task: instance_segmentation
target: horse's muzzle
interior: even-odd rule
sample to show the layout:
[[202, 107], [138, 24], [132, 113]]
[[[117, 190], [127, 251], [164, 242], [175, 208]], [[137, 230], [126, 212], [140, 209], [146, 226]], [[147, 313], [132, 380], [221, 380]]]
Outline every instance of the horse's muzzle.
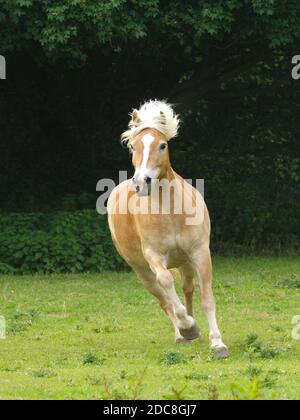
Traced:
[[134, 178], [132, 179], [135, 190], [138, 195], [142, 197], [143, 196], [149, 196], [151, 192], [151, 188], [152, 180], [150, 177], [147, 177], [143, 179], [142, 182], [138, 181]]

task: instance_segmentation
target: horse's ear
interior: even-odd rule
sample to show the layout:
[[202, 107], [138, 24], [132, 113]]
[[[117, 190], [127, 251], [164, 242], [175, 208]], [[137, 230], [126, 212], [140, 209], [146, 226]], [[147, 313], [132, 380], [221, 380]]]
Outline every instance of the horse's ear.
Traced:
[[160, 126], [166, 127], [167, 123], [167, 119], [166, 114], [162, 111], [161, 110], [159, 118], [159, 122]]
[[164, 112], [162, 110], [160, 113], [160, 117], [161, 123], [166, 124], [166, 116]]
[[131, 117], [132, 117], [131, 124], [137, 127], [141, 122], [141, 119], [139, 118], [138, 111], [136, 109], [132, 112]]

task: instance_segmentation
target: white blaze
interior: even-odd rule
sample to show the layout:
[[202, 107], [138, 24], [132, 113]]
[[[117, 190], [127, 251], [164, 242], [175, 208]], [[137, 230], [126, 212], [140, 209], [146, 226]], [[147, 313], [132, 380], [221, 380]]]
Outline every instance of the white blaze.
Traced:
[[151, 147], [151, 145], [154, 141], [154, 137], [150, 134], [146, 134], [141, 140], [144, 146], [143, 155], [143, 157], [141, 165], [139, 168], [137, 168], [135, 177], [138, 182], [143, 182], [146, 177], [153, 177], [153, 175], [152, 171], [147, 168], [147, 164], [148, 164]]
[[140, 170], [143, 174], [147, 169], [147, 165], [149, 158], [151, 146], [154, 140], [154, 137], [150, 134], [146, 134], [141, 140], [144, 145], [143, 158], [142, 164], [141, 165]]

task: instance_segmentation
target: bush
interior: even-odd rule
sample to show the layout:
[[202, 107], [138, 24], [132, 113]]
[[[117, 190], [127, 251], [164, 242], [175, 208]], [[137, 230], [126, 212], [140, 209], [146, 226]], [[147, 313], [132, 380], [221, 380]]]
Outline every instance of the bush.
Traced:
[[[61, 273], [69, 273], [115, 271], [119, 271], [129, 268], [117, 252], [111, 238], [108, 226], [107, 217], [98, 215], [95, 211], [89, 210], [81, 210], [83, 211], [42, 213], [0, 213], [0, 274]], [[258, 246], [251, 247], [242, 235], [235, 234], [231, 240], [225, 236], [229, 229], [225, 221], [222, 234], [218, 230], [218, 223], [213, 227], [212, 250], [219, 254], [247, 254], [265, 251]], [[270, 246], [268, 254], [276, 252], [275, 248]], [[257, 231], [254, 236], [258, 236]]]
[[0, 228], [1, 232], [0, 243], [0, 274], [50, 273], [79, 272], [98, 272], [110, 270], [120, 270], [125, 269], [126, 265], [117, 253], [111, 239], [106, 217], [98, 215], [95, 211], [86, 210], [77, 212], [60, 212], [48, 214], [0, 214]]

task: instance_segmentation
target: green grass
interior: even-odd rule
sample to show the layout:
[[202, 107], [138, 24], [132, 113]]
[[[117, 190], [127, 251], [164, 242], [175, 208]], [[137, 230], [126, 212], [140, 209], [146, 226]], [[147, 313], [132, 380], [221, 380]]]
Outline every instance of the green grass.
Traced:
[[139, 284], [132, 273], [110, 273], [95, 275], [23, 276], [0, 276], [0, 315], [5, 316], [7, 324], [7, 340], [0, 340], [0, 399], [216, 399], [300, 399], [300, 341], [293, 340], [291, 336], [293, 316], [300, 315], [300, 289], [296, 286], [300, 271], [300, 258], [254, 258], [244, 259], [218, 258], [214, 261], [215, 273], [215, 288], [220, 326], [231, 353], [230, 359], [223, 361], [213, 361], [209, 350], [207, 323], [200, 310], [198, 293], [195, 298], [196, 316], [204, 337], [188, 345], [175, 345], [173, 328], [153, 297]]

